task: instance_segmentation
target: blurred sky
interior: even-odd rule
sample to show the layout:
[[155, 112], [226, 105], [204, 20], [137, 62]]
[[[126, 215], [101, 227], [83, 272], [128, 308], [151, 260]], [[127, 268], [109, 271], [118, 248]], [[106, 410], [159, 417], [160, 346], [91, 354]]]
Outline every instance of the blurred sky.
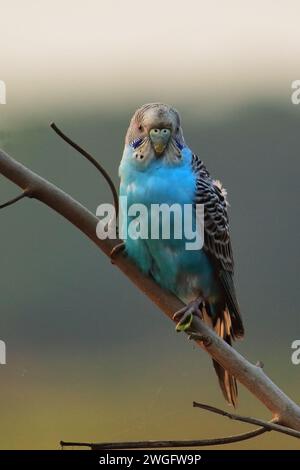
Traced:
[[235, 0], [223, 2], [212, 0], [171, 0], [144, 2], [137, 0], [88, 0], [84, 1], [60, 0], [28, 0], [24, 2], [16, 0], [1, 0], [2, 21], [0, 33], [1, 55], [1, 79], [7, 82], [9, 107], [6, 111], [6, 118], [23, 114], [41, 113], [45, 107], [72, 104], [73, 108], [92, 107], [106, 104], [115, 106], [142, 98], [183, 102], [201, 100], [202, 107], [220, 110], [220, 105], [236, 100], [243, 101], [259, 95], [273, 100], [275, 96], [284, 100], [290, 95], [290, 82], [298, 77], [300, 54], [300, 30], [299, 26], [300, 4], [297, 0], [254, 0], [250, 2]]
[[[48, 127], [52, 119], [99, 159], [118, 185], [117, 171], [128, 121], [134, 109], [145, 102], [161, 100], [176, 106], [181, 112], [186, 140], [194, 151], [201, 156], [213, 176], [221, 179], [229, 193], [231, 233], [236, 265], [236, 285], [246, 327], [246, 338], [235, 346], [252, 361], [263, 360], [266, 372], [294, 399], [299, 399], [299, 367], [291, 364], [291, 342], [299, 337], [299, 148], [300, 107], [291, 104], [291, 82], [300, 78], [300, 3], [296, 1], [184, 1], [67, 1], [0, 0], [0, 77], [7, 85], [7, 105], [0, 105], [0, 144], [7, 152], [30, 168], [57, 184], [95, 212], [98, 203], [111, 201], [111, 195], [93, 168], [55, 135]], [[0, 338], [7, 343], [7, 365], [0, 367], [0, 415], [1, 421], [0, 448], [57, 448], [60, 440], [102, 441], [136, 439], [181, 439], [214, 437], [242, 432], [250, 427], [193, 410], [191, 401], [196, 400], [226, 408], [209, 358], [182, 335], [175, 334], [174, 327], [82, 234], [59, 216], [34, 200], [24, 200], [0, 213]], [[256, 439], [232, 445], [227, 448], [295, 448], [298, 442], [288, 437], [268, 433]], [[241, 386], [239, 413], [270, 419], [267, 410]], [[18, 189], [0, 176], [0, 203], [16, 195]]]

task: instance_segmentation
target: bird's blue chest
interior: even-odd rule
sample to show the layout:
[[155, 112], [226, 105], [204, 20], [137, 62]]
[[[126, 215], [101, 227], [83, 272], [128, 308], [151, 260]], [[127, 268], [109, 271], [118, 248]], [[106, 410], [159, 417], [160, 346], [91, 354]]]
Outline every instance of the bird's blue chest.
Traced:
[[195, 177], [191, 169], [185, 167], [175, 168], [168, 168], [160, 166], [155, 166], [148, 172], [143, 172], [133, 175], [135, 177], [129, 180], [128, 184], [125, 183], [124, 187], [128, 200], [128, 204], [138, 203], [143, 204], [149, 207], [153, 204], [161, 204], [165, 203], [170, 205], [175, 204], [188, 204], [193, 202], [195, 191]]
[[[171, 236], [167, 238], [162, 237], [160, 232], [159, 238], [135, 239], [128, 237], [126, 241], [126, 249], [128, 254], [139, 266], [141, 270], [152, 275], [160, 285], [172, 291], [183, 299], [187, 299], [189, 295], [193, 295], [199, 289], [199, 285], [204, 288], [209, 285], [212, 271], [209, 261], [203, 250], [186, 250], [186, 240], [183, 229], [181, 238], [174, 237], [172, 231], [175, 227], [171, 226]], [[121, 179], [120, 196], [126, 196], [126, 210], [121, 201], [121, 212], [127, 210], [134, 204], [143, 204], [150, 211], [154, 204], [178, 205], [183, 209], [184, 205], [193, 205], [195, 194], [196, 177], [189, 162], [178, 166], [163, 165], [158, 162], [143, 172], [130, 168]], [[129, 216], [127, 223], [131, 221]]]
[[[181, 284], [186, 289], [194, 289], [193, 283], [197, 286], [201, 265], [206, 262], [205, 256], [201, 250], [195, 251], [186, 251], [186, 241], [183, 229], [181, 238], [174, 237], [174, 227], [172, 223], [169, 238], [164, 238], [160, 235], [158, 239], [154, 239], [150, 236], [146, 239], [133, 239], [128, 237], [126, 241], [126, 250], [144, 272], [151, 272], [157, 282], [166, 288], [178, 293], [178, 289]], [[120, 196], [126, 196], [127, 210], [134, 204], [143, 204], [150, 212], [153, 205], [166, 204], [170, 206], [175, 204], [181, 207], [184, 217], [184, 205], [193, 205], [195, 194], [195, 176], [190, 165], [184, 165], [174, 168], [156, 164], [146, 172], [138, 172], [133, 169], [128, 174], [127, 178], [122, 178]], [[131, 220], [129, 216], [127, 220], [129, 225]]]

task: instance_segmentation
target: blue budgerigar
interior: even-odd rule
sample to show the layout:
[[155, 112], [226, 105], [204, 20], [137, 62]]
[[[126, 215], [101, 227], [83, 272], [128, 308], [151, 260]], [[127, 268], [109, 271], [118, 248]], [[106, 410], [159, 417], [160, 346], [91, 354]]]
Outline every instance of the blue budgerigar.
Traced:
[[[126, 252], [142, 271], [155, 279], [158, 284], [172, 292], [186, 304], [186, 308], [174, 314], [179, 321], [179, 326], [184, 324], [191, 315], [198, 315], [212, 326], [221, 337], [231, 344], [232, 340], [243, 336], [244, 330], [233, 282], [234, 265], [229, 232], [226, 193], [220, 182], [212, 178], [201, 160], [189, 148], [185, 143], [179, 115], [175, 109], [167, 105], [159, 103], [151, 103], [143, 106], [134, 113], [126, 135], [124, 151], [119, 171], [121, 180], [120, 196], [127, 196], [127, 206], [121, 203], [121, 212], [126, 210], [133, 204], [143, 204], [150, 209], [152, 204], [176, 204], [182, 207], [189, 203], [194, 209], [198, 203], [204, 205], [204, 246], [196, 250], [187, 250], [185, 237], [180, 239], [173, 237], [144, 238], [128, 237], [125, 241]], [[217, 363], [213, 361], [222, 391], [227, 401], [235, 407], [237, 399], [237, 387], [235, 379]], [[132, 218], [128, 216], [126, 224], [130, 223]]]

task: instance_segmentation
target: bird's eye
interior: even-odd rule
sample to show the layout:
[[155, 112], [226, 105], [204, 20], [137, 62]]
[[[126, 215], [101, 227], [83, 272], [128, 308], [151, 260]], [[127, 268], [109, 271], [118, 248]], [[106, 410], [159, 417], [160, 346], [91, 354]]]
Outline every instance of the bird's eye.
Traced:
[[138, 128], [140, 131], [143, 131], [143, 126], [141, 125], [139, 125]]
[[179, 127], [177, 127], [176, 130], [177, 134], [179, 131]]

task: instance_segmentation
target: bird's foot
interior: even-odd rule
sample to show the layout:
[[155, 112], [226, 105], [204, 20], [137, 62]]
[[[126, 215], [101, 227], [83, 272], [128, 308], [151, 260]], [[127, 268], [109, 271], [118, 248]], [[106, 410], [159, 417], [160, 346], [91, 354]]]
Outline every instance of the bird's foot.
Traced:
[[179, 320], [176, 326], [176, 331], [179, 332], [189, 330], [192, 324], [193, 318], [194, 316], [198, 316], [201, 320], [203, 317], [203, 309], [205, 304], [203, 298], [199, 297], [178, 311], [173, 315], [173, 320]]
[[117, 245], [111, 250], [110, 255], [111, 263], [114, 264], [115, 259], [117, 255], [125, 250], [125, 244], [126, 243], [122, 242]]

